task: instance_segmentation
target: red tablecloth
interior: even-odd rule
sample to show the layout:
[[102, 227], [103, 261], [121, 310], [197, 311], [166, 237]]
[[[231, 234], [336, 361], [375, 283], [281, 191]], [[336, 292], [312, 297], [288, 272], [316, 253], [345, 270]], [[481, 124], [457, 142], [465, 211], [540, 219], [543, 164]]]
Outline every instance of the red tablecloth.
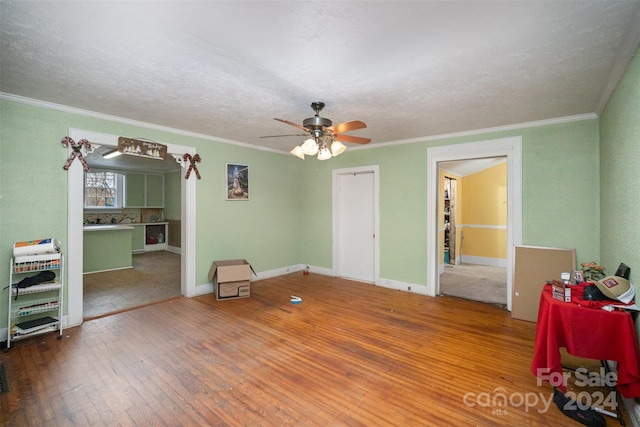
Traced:
[[[560, 348], [564, 347], [572, 355], [589, 359], [617, 361], [617, 388], [624, 397], [640, 397], [640, 374], [638, 341], [633, 321], [630, 313], [622, 311], [609, 312], [598, 308], [592, 308], [584, 306], [587, 302], [582, 301], [574, 296], [571, 303], [555, 300], [551, 294], [551, 286], [545, 284], [541, 297], [536, 332], [535, 352], [530, 372], [543, 379], [560, 378], [557, 374], [562, 374]], [[566, 385], [563, 381], [559, 388], [566, 393]], [[581, 295], [581, 291], [575, 294]]]

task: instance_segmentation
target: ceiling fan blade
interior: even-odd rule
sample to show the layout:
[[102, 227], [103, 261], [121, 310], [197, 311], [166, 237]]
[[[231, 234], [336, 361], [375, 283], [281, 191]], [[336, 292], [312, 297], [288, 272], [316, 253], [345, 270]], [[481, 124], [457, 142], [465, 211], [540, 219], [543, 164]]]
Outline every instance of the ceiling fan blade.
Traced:
[[297, 124], [290, 121], [285, 120], [277, 118], [275, 118], [273, 119], [281, 122], [295, 127], [304, 131], [308, 132], [308, 129], [302, 126]]
[[365, 144], [369, 143], [372, 139], [348, 135], [334, 134], [333, 137], [337, 140], [342, 142], [346, 142], [360, 144]]
[[297, 136], [295, 137], [304, 136], [309, 136], [308, 132], [304, 134], [292, 134], [278, 135], [260, 136], [260, 138], [266, 138], [283, 137], [290, 137]]
[[328, 127], [328, 129], [335, 133], [341, 133], [348, 132], [354, 130], [366, 128], [366, 124], [361, 121], [352, 121], [346, 122]]

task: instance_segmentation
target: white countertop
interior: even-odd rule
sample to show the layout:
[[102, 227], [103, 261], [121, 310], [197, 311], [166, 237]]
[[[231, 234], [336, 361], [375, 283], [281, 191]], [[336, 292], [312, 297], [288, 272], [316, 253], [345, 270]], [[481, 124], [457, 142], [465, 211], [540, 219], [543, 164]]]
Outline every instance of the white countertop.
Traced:
[[92, 224], [83, 226], [83, 231], [100, 231], [121, 230], [132, 230], [135, 228], [130, 225], [116, 224], [107, 225], [99, 224]]

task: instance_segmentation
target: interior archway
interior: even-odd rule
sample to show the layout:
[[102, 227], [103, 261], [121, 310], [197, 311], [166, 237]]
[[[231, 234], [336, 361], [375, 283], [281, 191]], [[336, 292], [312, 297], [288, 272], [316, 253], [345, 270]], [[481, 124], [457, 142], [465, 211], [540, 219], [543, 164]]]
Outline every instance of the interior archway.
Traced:
[[[67, 287], [67, 306], [66, 327], [81, 325], [83, 321], [83, 198], [84, 191], [83, 178], [84, 171], [80, 162], [73, 162], [68, 171], [68, 226], [66, 263]], [[181, 292], [183, 296], [190, 297], [195, 296], [196, 292], [195, 273], [195, 224], [196, 178], [181, 180], [181, 233], [182, 237], [181, 246]], [[69, 129], [69, 137], [76, 141], [84, 139], [96, 144], [117, 146], [118, 136], [77, 129]], [[195, 147], [166, 144], [168, 153], [184, 154], [188, 153], [195, 156]]]

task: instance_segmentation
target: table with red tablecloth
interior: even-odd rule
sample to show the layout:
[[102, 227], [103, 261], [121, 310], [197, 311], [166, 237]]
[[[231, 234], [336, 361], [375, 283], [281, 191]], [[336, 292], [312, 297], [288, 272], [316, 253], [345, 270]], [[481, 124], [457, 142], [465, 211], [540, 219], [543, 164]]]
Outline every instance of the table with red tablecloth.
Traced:
[[[582, 288], [576, 288], [571, 302], [564, 302], [553, 298], [550, 285], [545, 285], [541, 296], [536, 330], [535, 351], [530, 371], [538, 377], [547, 380], [553, 375], [562, 375], [562, 370], [560, 348], [565, 348], [572, 355], [583, 358], [617, 362], [617, 390], [627, 398], [640, 397], [640, 356], [636, 331], [631, 313], [621, 310], [607, 311], [588, 301], [581, 300]], [[566, 383], [557, 386], [566, 393]]]

